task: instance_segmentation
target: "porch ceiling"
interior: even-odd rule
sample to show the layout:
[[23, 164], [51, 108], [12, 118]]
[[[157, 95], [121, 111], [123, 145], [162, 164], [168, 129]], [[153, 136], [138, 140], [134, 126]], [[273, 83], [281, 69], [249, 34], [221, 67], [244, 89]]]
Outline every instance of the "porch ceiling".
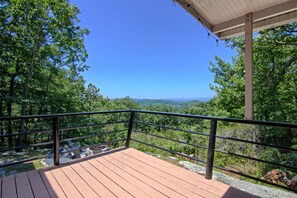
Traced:
[[257, 31], [274, 27], [297, 21], [297, 0], [176, 0], [181, 6], [195, 17], [202, 24], [221, 39], [227, 39], [236, 36], [243, 35], [244, 33], [245, 15], [251, 13], [253, 17], [253, 30]]

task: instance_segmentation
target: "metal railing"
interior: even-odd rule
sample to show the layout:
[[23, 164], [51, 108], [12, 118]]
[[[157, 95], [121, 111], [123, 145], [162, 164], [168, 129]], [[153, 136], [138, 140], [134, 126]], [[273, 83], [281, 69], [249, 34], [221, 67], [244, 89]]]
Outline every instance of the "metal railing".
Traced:
[[[125, 146], [129, 147], [131, 141], [165, 151], [200, 163], [204, 163], [206, 167], [205, 179], [212, 179], [213, 168], [215, 168], [268, 184], [295, 192], [297, 192], [296, 190], [277, 184], [237, 171], [219, 166], [215, 164], [215, 153], [222, 153], [228, 155], [268, 164], [288, 169], [297, 172], [297, 167], [281, 164], [266, 160], [221, 150], [216, 148], [217, 139], [239, 142], [255, 145], [280, 149], [291, 152], [297, 152], [297, 149], [253, 141], [227, 136], [217, 135], [218, 122], [243, 124], [273, 127], [280, 127], [284, 128], [297, 129], [297, 124], [274, 122], [257, 121], [236, 119], [214, 117], [184, 114], [161, 112], [137, 110], [121, 110], [119, 111], [89, 112], [46, 115], [27, 116], [15, 117], [1, 117], [0, 122], [28, 119], [50, 119], [52, 124], [52, 130], [41, 130], [19, 133], [0, 135], [0, 138], [6, 138], [24, 135], [29, 135], [37, 133], [42, 134], [52, 134], [53, 138], [51, 141], [29, 145], [25, 145], [9, 148], [4, 148], [0, 150], [0, 153], [20, 149], [33, 148], [48, 145], [53, 145], [54, 157], [54, 165], [59, 165], [60, 147], [60, 143], [70, 140], [79, 140], [87, 138], [99, 137], [110, 134], [125, 132], [127, 133], [126, 137], [103, 143], [106, 144], [125, 141]], [[160, 123], [147, 122], [138, 119], [142, 115], [169, 116], [169, 117], [195, 119], [205, 121], [209, 121], [209, 133], [195, 131], [184, 129], [178, 127], [159, 124]], [[133, 132], [143, 134], [152, 137], [166, 140], [198, 148], [207, 149], [207, 156], [205, 160], [166, 148], [148, 143], [133, 137]], [[107, 115], [110, 114], [126, 114], [128, 119], [122, 120], [104, 122], [100, 123], [74, 126], [60, 127], [59, 122], [60, 118], [68, 117], [92, 115]], [[208, 145], [206, 146], [175, 139], [152, 133], [136, 129], [136, 125], [150, 126], [170, 130], [207, 137], [208, 139]], [[60, 139], [61, 131], [74, 130], [90, 127], [103, 127], [107, 125], [115, 125], [117, 124], [124, 124], [124, 129], [105, 132], [98, 134], [91, 134], [83, 136]], [[27, 162], [47, 157], [45, 155], [10, 163], [0, 164], [0, 168], [13, 165]], [[100, 143], [91, 146], [102, 145]], [[83, 149], [83, 147], [77, 149]]]
[[[126, 129], [109, 131], [107, 132], [96, 134], [92, 134], [76, 137], [67, 138], [61, 139], [61, 132], [62, 132], [93, 127], [103, 127], [108, 125], [127, 124], [129, 123], [129, 120], [112, 121], [95, 124], [91, 124], [75, 126], [71, 126], [61, 127], [59, 121], [63, 118], [68, 117], [87, 116], [98, 115], [121, 114], [130, 114], [131, 111], [125, 110], [121, 110], [117, 111], [92, 112], [72, 113], [60, 114], [38, 115], [27, 116], [13, 117], [1, 117], [0, 122], [6, 122], [26, 120], [43, 119], [48, 119], [47, 123], [52, 124], [52, 129], [29, 131], [31, 132], [23, 132], [15, 133], [0, 135], [0, 138], [9, 138], [14, 137], [18, 138], [22, 136], [26, 136], [36, 134], [52, 134], [52, 140], [40, 143], [35, 143], [27, 145], [19, 145], [11, 147], [5, 148], [0, 148], [0, 154], [9, 151], [29, 149], [29, 148], [33, 149], [46, 146], [52, 146], [53, 150], [53, 157], [54, 165], [59, 165], [59, 159], [60, 155], [69, 152], [73, 152], [77, 150], [81, 150], [87, 148], [91, 146], [98, 146], [103, 144], [107, 144], [114, 143], [122, 141], [126, 141], [126, 138], [122, 138], [106, 142], [106, 141], [97, 144], [70, 150], [65, 152], [60, 152], [60, 143], [66, 142], [71, 140], [78, 140], [97, 137], [101, 137], [105, 135], [119, 133], [128, 131]], [[6, 163], [0, 164], [0, 168], [24, 163], [48, 157], [48, 155], [41, 155], [43, 156], [34, 157], [10, 163]]]
[[197, 162], [202, 163], [206, 165], [205, 179], [212, 179], [213, 168], [215, 168], [235, 174], [271, 185], [291, 191], [296, 192], [297, 191], [291, 188], [277, 184], [246, 174], [216, 165], [214, 158], [216, 152], [238, 157], [259, 162], [261, 162], [292, 170], [297, 173], [297, 167], [276, 163], [269, 161], [252, 157], [221, 150], [215, 148], [216, 143], [218, 139], [222, 139], [227, 140], [268, 147], [274, 148], [297, 153], [297, 149], [253, 141], [247, 140], [226, 136], [217, 135], [218, 122], [233, 123], [252, 125], [266, 126], [273, 127], [280, 127], [284, 128], [297, 129], [297, 124], [275, 122], [257, 121], [215, 117], [195, 115], [162, 112], [146, 111], [138, 110], [133, 113], [144, 114], [149, 114], [154, 115], [175, 117], [182, 118], [189, 118], [202, 120], [206, 120], [210, 121], [209, 133], [192, 131], [170, 126], [166, 126], [155, 123], [146, 122], [140, 121], [133, 121], [139, 124], [152, 126], [161, 128], [166, 129], [204, 136], [208, 137], [208, 146], [203, 146], [179, 140], [177, 140], [143, 131], [139, 130], [132, 130], [135, 132], [143, 134], [150, 136], [167, 140], [191, 146], [198, 148], [207, 149], [207, 158], [208, 159], [204, 160], [171, 150], [136, 139], [131, 139], [132, 141], [162, 150], [179, 156], [184, 157]]

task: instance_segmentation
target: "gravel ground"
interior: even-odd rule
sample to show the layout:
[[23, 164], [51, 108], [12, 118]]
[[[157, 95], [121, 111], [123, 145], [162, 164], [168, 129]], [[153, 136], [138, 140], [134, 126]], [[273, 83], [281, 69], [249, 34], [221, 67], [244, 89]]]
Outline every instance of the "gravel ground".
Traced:
[[[232, 177], [225, 174], [214, 171], [213, 175], [213, 179], [221, 182], [236, 188], [254, 195], [259, 196], [265, 198], [297, 198], [297, 194], [291, 193], [281, 190], [264, 186], [263, 185], [255, 184], [237, 179]], [[180, 161], [179, 164], [183, 166], [189, 170], [193, 172], [195, 172], [199, 174], [205, 174], [205, 168], [196, 164], [186, 161]]]

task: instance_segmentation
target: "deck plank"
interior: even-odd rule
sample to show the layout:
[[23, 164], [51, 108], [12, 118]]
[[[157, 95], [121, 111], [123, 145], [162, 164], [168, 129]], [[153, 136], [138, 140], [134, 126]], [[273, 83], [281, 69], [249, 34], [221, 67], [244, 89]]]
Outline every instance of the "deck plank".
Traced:
[[137, 170], [141, 172], [147, 176], [148, 177], [156, 179], [160, 183], [183, 196], [188, 197], [203, 197], [187, 189], [183, 186], [178, 184], [178, 180], [177, 179], [172, 181], [169, 179], [160, 175], [165, 175], [161, 172], [157, 173], [154, 171], [149, 170], [145, 168], [136, 161], [137, 160], [133, 161], [129, 159], [122, 154], [121, 153], [117, 153], [113, 155], [115, 157], [121, 161], [128, 166]]
[[130, 183], [130, 182], [124, 179], [100, 163], [100, 159], [98, 162], [98, 158], [96, 159], [89, 160], [89, 164], [90, 163], [96, 168], [101, 171], [107, 176], [114, 181], [116, 181], [116, 183], [131, 194], [132, 196], [137, 197], [149, 198], [150, 196], [143, 191], [138, 188]]
[[25, 172], [23, 173], [19, 173], [15, 175], [15, 180], [17, 192], [17, 196], [19, 197], [28, 198], [32, 198], [34, 197], [33, 194], [30, 183], [28, 177], [27, 173]]
[[81, 164], [75, 163], [77, 164], [72, 164], [70, 165], [73, 170], [74, 170], [80, 175], [82, 179], [84, 179], [87, 184], [101, 197], [104, 198], [112, 198], [117, 197], [107, 188], [91, 174], [80, 165]]
[[148, 177], [147, 177], [141, 173], [127, 166], [120, 161], [111, 157], [112, 156], [104, 156], [116, 166], [124, 171], [126, 171], [134, 177], [137, 178], [146, 184], [150, 186], [154, 189], [158, 191], [168, 197], [181, 197], [181, 195], [180, 195], [163, 185], [159, 183], [159, 182]]
[[134, 176], [139, 178], [147, 184], [148, 184], [151, 186], [164, 194], [169, 197], [187, 197], [177, 192], [173, 189], [164, 184], [157, 179], [156, 178], [148, 177], [144, 172], [139, 170], [136, 168], [131, 167], [121, 160], [117, 159], [114, 155], [116, 154], [112, 154], [105, 157], [112, 157], [114, 161], [115, 159], [116, 161], [116, 163], [123, 167], [124, 167], [125, 170]]
[[28, 177], [31, 184], [32, 189], [34, 196], [35, 197], [50, 198], [50, 196], [40, 175], [38, 171], [39, 170], [28, 171]]
[[62, 188], [67, 197], [75, 198], [78, 197], [83, 197], [80, 193], [68, 178], [60, 168], [57, 168], [50, 171], [53, 175], [59, 184]]
[[161, 171], [168, 171], [172, 167], [174, 171], [169, 172], [169, 174], [171, 174], [182, 179], [183, 180], [190, 182], [204, 189], [209, 192], [213, 192], [214, 193], [220, 197], [233, 197], [238, 197], [239, 194], [241, 198], [248, 197], [258, 197], [253, 195], [252, 195], [243, 191], [241, 191], [233, 187], [231, 187], [226, 184], [213, 180], [208, 180], [206, 179], [202, 176], [195, 173], [189, 171], [185, 169], [164, 161], [148, 155], [144, 153], [131, 148], [130, 148], [120, 152], [124, 154], [128, 154], [132, 157], [136, 158], [141, 161], [143, 161], [147, 163], [151, 163], [153, 166], [160, 165], [159, 167], [162, 167]]
[[144, 198], [153, 197], [163, 198], [170, 197], [180, 198], [189, 197], [198, 197], [215, 198], [219, 197], [230, 198], [236, 197], [245, 198], [254, 198], [255, 196], [224, 184], [213, 180], [207, 180], [202, 176], [167, 162], [131, 148], [120, 148], [82, 159], [76, 160], [60, 165], [13, 175], [0, 179], [0, 198], [3, 197], [22, 197], [26, 198], [37, 197], [47, 198], [52, 197], [56, 198], [73, 197], [90, 197], [113, 198], [117, 197], [121, 198], [144, 197]]
[[201, 185], [208, 188], [209, 188], [210, 191], [222, 192], [221, 193], [226, 191], [229, 187], [229, 186], [223, 183], [215, 181], [216, 180], [207, 180], [202, 176], [177, 166], [164, 161], [148, 155], [134, 149], [129, 149], [122, 152], [123, 153], [128, 154], [133, 157], [137, 157], [140, 161], [147, 162], [155, 162], [152, 164], [157, 165], [159, 165], [160, 169], [165, 171], [169, 169], [173, 169], [175, 171], [169, 173], [186, 181], [194, 184]]
[[47, 189], [47, 190], [52, 198], [66, 198], [66, 196], [62, 189], [50, 171], [43, 170], [39, 170], [39, 173]]
[[111, 190], [113, 194], [114, 194], [118, 197], [123, 197], [132, 198], [133, 196], [126, 191], [104, 174], [93, 166], [87, 161], [85, 161], [80, 163], [86, 170], [96, 178], [100, 179], [101, 182], [102, 180], [102, 184], [106, 186], [109, 190]]
[[129, 182], [134, 185], [139, 187], [140, 189], [144, 190], [150, 195], [153, 197], [164, 198], [168, 197], [167, 196], [158, 191], [149, 185], [145, 183], [140, 179], [137, 177], [135, 177], [127, 172], [125, 168], [125, 167], [122, 166], [118, 164], [117, 163], [113, 158], [106, 156], [105, 156], [95, 159], [98, 160], [105, 166], [109, 168], [117, 174], [122, 177], [126, 178], [128, 182]]
[[69, 166], [65, 166], [62, 168], [61, 169], [68, 178], [73, 184], [80, 193], [82, 195], [89, 198], [98, 197], [99, 195], [95, 192], [93, 190], [80, 176]]
[[207, 191], [199, 186], [192, 184], [194, 183], [189, 183], [185, 181], [180, 178], [176, 177], [171, 174], [167, 173], [169, 172], [174, 173], [176, 169], [173, 169], [161, 170], [159, 166], [155, 166], [155, 164], [151, 162], [149, 163], [145, 163], [131, 156], [123, 154], [124, 153], [119, 153], [120, 159], [126, 160], [131, 162], [132, 163], [141, 167], [148, 172], [153, 173], [165, 179], [167, 183], [173, 183], [181, 187], [182, 185], [183, 190], [190, 194], [189, 197], [193, 193], [200, 196], [205, 197], [212, 198], [216, 198], [219, 196], [211, 192]]
[[[143, 163], [148, 168], [151, 170], [156, 170], [159, 174], [159, 172], [167, 174], [163, 176], [170, 178], [173, 178], [173, 180], [178, 179], [178, 183], [183, 186], [190, 188], [193, 186], [195, 187], [195, 192], [199, 191], [199, 194], [209, 197], [214, 196], [222, 196], [227, 188], [223, 190], [220, 190], [216, 188], [214, 188], [200, 181], [201, 180], [206, 180], [200, 175], [196, 174], [193, 176], [197, 176], [196, 180], [190, 177], [187, 177], [186, 175], [188, 171], [174, 165], [168, 166], [166, 168], [155, 162], [158, 161], [162, 161], [151, 156], [147, 159], [144, 153], [140, 153], [139, 155], [135, 153], [131, 154], [123, 153], [121, 154], [125, 154], [131, 158], [138, 161]], [[170, 165], [168, 162], [164, 162], [166, 163]]]
[[4, 177], [2, 180], [2, 196], [3, 198], [8, 197], [13, 198], [17, 198], [17, 193], [15, 184], [15, 180], [14, 175], [9, 175], [11, 176]]

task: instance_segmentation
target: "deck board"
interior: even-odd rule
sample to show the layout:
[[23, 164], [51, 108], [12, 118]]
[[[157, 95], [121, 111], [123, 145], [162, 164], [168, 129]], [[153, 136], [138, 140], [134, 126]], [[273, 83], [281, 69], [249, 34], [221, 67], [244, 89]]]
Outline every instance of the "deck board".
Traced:
[[109, 190], [103, 185], [100, 181], [96, 180], [96, 178], [86, 170], [79, 164], [72, 164], [71, 166], [81, 177], [100, 197], [105, 198], [112, 198], [117, 197]]
[[55, 178], [59, 185], [63, 190], [67, 197], [75, 197], [80, 198], [78, 197], [83, 197], [73, 184], [64, 173], [60, 168], [55, 169], [51, 170], [51, 172]]
[[[131, 163], [141, 167], [142, 170], [149, 173], [153, 173], [152, 175], [156, 178], [162, 178], [162, 180], [166, 183], [168, 183], [177, 190], [182, 193], [188, 197], [194, 197], [201, 196], [201, 195], [209, 198], [213, 198], [217, 197], [216, 195], [211, 192], [205, 191], [204, 189], [187, 182], [184, 181], [179, 178], [175, 177], [170, 174], [166, 173], [165, 170], [161, 170], [155, 167], [142, 162], [137, 159], [130, 156], [126, 156], [123, 154], [119, 154], [119, 159], [125, 160], [129, 163]], [[175, 173], [174, 169], [170, 168], [172, 169], [167, 169], [167, 171], [171, 171], [171, 172]]]
[[[200, 175], [198, 175], [185, 169], [179, 167], [169, 163], [150, 156], [148, 155], [141, 155], [143, 154], [138, 151], [134, 150], [130, 149], [132, 150], [128, 150], [121, 152], [135, 158], [138, 158], [138, 160], [156, 167], [165, 172], [171, 174], [175, 177], [179, 178], [181, 180], [185, 181], [194, 185], [197, 187], [201, 187], [211, 192], [223, 193], [227, 190], [228, 190], [229, 186], [223, 183], [218, 182], [213, 180], [208, 180], [204, 179], [204, 177]], [[170, 169], [175, 170], [173, 171], [169, 171]]]
[[138, 197], [149, 198], [148, 194], [144, 191], [143, 191], [136, 186], [127, 181], [106, 167], [102, 164], [97, 159], [93, 159], [89, 161], [91, 164], [99, 170], [101, 171], [114, 181], [122, 187], [133, 196], [136, 197]]
[[64, 192], [54, 177], [50, 171], [46, 171], [42, 169], [43, 170], [39, 170], [39, 173], [41, 177], [46, 188], [50, 195], [50, 197], [55, 198], [57, 197], [66, 198], [66, 196]]
[[10, 175], [12, 176], [4, 177], [2, 180], [2, 197], [7, 197], [16, 198], [17, 196], [16, 190], [15, 181], [14, 175]]
[[23, 198], [36, 197], [46, 198], [53, 197], [91, 197], [113, 198], [118, 197], [123, 198], [142, 197], [146, 198], [153, 197], [164, 198], [169, 197], [180, 198], [191, 197], [202, 197], [211, 198], [222, 197], [226, 198], [237, 197], [243, 198], [250, 197], [257, 197], [219, 182], [211, 180], [207, 180], [203, 177], [187, 170], [131, 148], [120, 148], [82, 159], [77, 160], [58, 166], [16, 174], [0, 179], [0, 197], [25, 197]]
[[41, 176], [37, 170], [33, 170], [35, 171], [29, 171], [28, 173], [28, 177], [31, 184], [32, 192], [33, 190], [34, 197], [37, 197], [50, 198], [50, 195], [46, 188], [45, 184], [44, 184], [42, 179]]
[[20, 173], [15, 175], [15, 179], [17, 192], [18, 197], [31, 198], [35, 197], [33, 195], [33, 194], [30, 183], [28, 177], [27, 173], [26, 172], [24, 173]]
[[125, 167], [125, 170], [136, 177], [140, 178], [141, 180], [150, 185], [154, 188], [161, 192], [168, 197], [186, 197], [178, 193], [174, 190], [161, 183], [157, 179], [149, 177], [143, 172], [126, 165], [123, 161], [118, 159], [111, 156], [108, 156], [116, 160], [117, 163], [121, 165], [119, 166]]
[[175, 183], [176, 181], [171, 180], [165, 177], [163, 177], [156, 172], [150, 170], [145, 168], [141, 165], [139, 164], [137, 160], [131, 161], [129, 160], [131, 159], [126, 158], [122, 155], [119, 153], [120, 154], [115, 154], [115, 157], [122, 161], [126, 164], [125, 165], [130, 167], [141, 172], [146, 176], [157, 181], [161, 184], [169, 188], [179, 194], [175, 196], [189, 197], [193, 197], [198, 196], [193, 193], [192, 192], [185, 189], [184, 186], [178, 185], [180, 184]]
[[[100, 162], [107, 167], [107, 166], [117, 174], [122, 177], [126, 178], [128, 182], [134, 185], [139, 187], [141, 189], [146, 189], [146, 192], [153, 197], [165, 198], [168, 196], [166, 196], [152, 187], [148, 184], [147, 184], [138, 177], [136, 177], [126, 172], [126, 169], [122, 166], [120, 165], [112, 158], [108, 156], [103, 156], [102, 158], [97, 158], [98, 161], [100, 159]], [[121, 169], [122, 168], [124, 169]]]
[[130, 194], [124, 189], [120, 186], [114, 181], [97, 169], [90, 163], [87, 161], [83, 162], [80, 164], [93, 175], [97, 178], [100, 179], [105, 186], [109, 189], [118, 197], [128, 197], [130, 198], [134, 197]]
[[[217, 181], [204, 179], [204, 177], [177, 166], [156, 158], [148, 155], [143, 155], [143, 153], [134, 149], [129, 149], [122, 151], [121, 154], [125, 154], [138, 159], [139, 160], [144, 162], [152, 166], [155, 166], [163, 171], [173, 175], [173, 176], [177, 177], [181, 180], [186, 180], [192, 184], [196, 184], [197, 190], [199, 194], [203, 196], [208, 197], [208, 193], [210, 192], [218, 197], [237, 197], [240, 195], [241, 198], [250, 197], [257, 197], [255, 196], [250, 194], [229, 186], [223, 183]], [[172, 169], [171, 171], [169, 170]]]
[[70, 166], [66, 166], [62, 168], [61, 169], [67, 177], [73, 184], [80, 193], [82, 195], [85, 197], [91, 197], [89, 198], [98, 197], [98, 194], [95, 192], [93, 190], [80, 176], [80, 175], [75, 172]]

